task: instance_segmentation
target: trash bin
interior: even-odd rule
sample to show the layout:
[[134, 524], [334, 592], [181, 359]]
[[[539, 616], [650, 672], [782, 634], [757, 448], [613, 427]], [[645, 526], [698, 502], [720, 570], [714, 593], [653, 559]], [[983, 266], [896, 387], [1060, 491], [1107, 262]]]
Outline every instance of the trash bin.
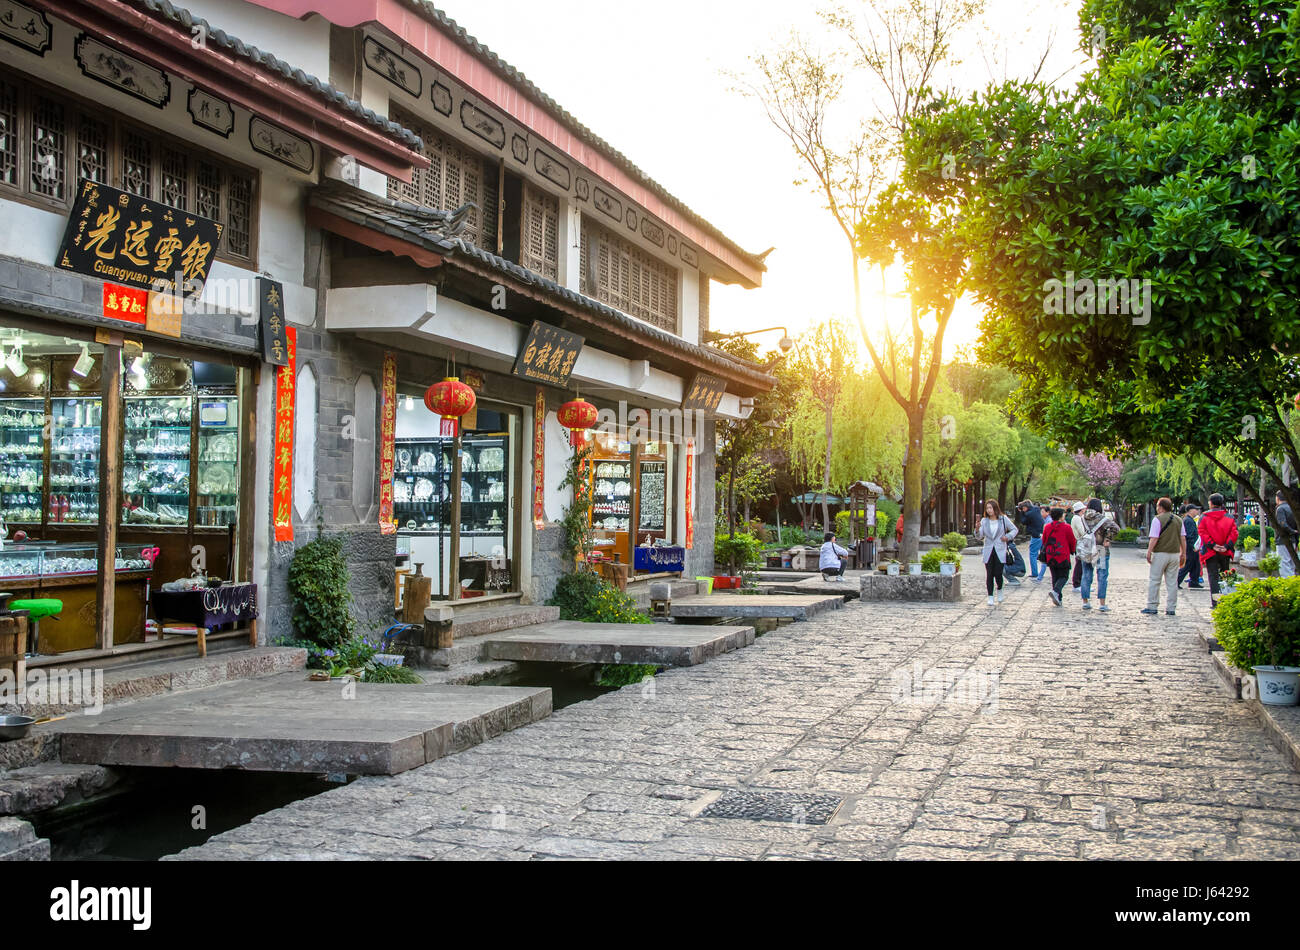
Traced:
[[711, 595], [713, 588], [713, 578], [710, 576], [697, 576], [696, 580], [700, 586], [699, 592], [706, 595]]

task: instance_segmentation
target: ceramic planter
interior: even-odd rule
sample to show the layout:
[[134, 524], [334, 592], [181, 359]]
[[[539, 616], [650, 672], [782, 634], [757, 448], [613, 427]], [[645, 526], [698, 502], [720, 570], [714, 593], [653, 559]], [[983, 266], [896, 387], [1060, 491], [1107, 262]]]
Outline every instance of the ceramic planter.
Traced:
[[900, 565], [897, 563], [891, 563], [887, 565], [887, 576], [898, 576], [900, 572]]
[[920, 562], [912, 562], [908, 564], [909, 570], [909, 575], [918, 576], [922, 574], [922, 566]]
[[1251, 668], [1256, 675], [1260, 702], [1268, 705], [1293, 706], [1300, 700], [1300, 667], [1278, 666], [1256, 666]]
[[951, 576], [955, 575], [957, 565], [953, 562], [943, 561], [945, 562], [940, 562], [940, 576]]

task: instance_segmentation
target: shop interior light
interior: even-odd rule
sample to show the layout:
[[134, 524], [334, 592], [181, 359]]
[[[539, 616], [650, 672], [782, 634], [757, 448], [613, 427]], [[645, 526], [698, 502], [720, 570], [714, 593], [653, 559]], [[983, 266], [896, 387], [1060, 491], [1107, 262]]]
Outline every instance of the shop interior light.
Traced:
[[87, 376], [93, 367], [93, 359], [89, 352], [87, 344], [82, 343], [80, 354], [72, 368], [73, 373], [83, 378]]
[[410, 394], [405, 397], [404, 407], [405, 411], [413, 411], [415, 406], [413, 398]]
[[16, 377], [23, 377], [28, 371], [28, 367], [23, 359], [21, 346], [15, 345], [11, 351], [5, 363], [6, 366], [12, 375]]

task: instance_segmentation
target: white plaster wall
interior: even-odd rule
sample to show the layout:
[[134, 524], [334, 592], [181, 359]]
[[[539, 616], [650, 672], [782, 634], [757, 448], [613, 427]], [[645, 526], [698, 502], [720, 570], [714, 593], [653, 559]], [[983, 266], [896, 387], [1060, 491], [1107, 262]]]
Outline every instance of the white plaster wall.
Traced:
[[569, 443], [568, 430], [559, 424], [554, 408], [548, 405], [545, 433], [544, 488], [544, 507], [547, 520], [552, 522], [559, 521], [563, 516], [564, 511], [572, 502], [572, 489], [567, 487], [561, 490], [559, 486], [566, 476], [572, 449]]
[[237, 37], [245, 43], [255, 46], [326, 82], [329, 77], [329, 22], [315, 13], [304, 20], [298, 20], [241, 0], [185, 0], [183, 6], [195, 15], [208, 21], [212, 28], [222, 30]]
[[5, 199], [0, 199], [0, 253], [50, 266], [54, 264], [68, 216], [41, 209]]
[[678, 291], [679, 295], [679, 335], [684, 339], [693, 343], [699, 342], [699, 285], [700, 275], [696, 270], [684, 266], [679, 269]]
[[560, 213], [558, 229], [558, 282], [565, 287], [580, 292], [581, 276], [581, 262], [580, 247], [573, 246], [580, 240], [581, 226], [581, 210], [574, 200], [560, 196]]

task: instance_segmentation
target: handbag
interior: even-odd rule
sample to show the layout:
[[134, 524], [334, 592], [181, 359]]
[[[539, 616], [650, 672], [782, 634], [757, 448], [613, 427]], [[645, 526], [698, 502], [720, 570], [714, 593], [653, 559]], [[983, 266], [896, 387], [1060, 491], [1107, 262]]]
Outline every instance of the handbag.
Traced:
[[[1007, 542], [1007, 548], [1004, 560], [1004, 565], [1011, 566], [1015, 564], [1015, 560], [1010, 548], [1010, 542]], [[1006, 523], [1007, 519], [1005, 515], [1003, 515], [1000, 522], [1000, 526]], [[1005, 532], [1010, 534], [1010, 531]]]

